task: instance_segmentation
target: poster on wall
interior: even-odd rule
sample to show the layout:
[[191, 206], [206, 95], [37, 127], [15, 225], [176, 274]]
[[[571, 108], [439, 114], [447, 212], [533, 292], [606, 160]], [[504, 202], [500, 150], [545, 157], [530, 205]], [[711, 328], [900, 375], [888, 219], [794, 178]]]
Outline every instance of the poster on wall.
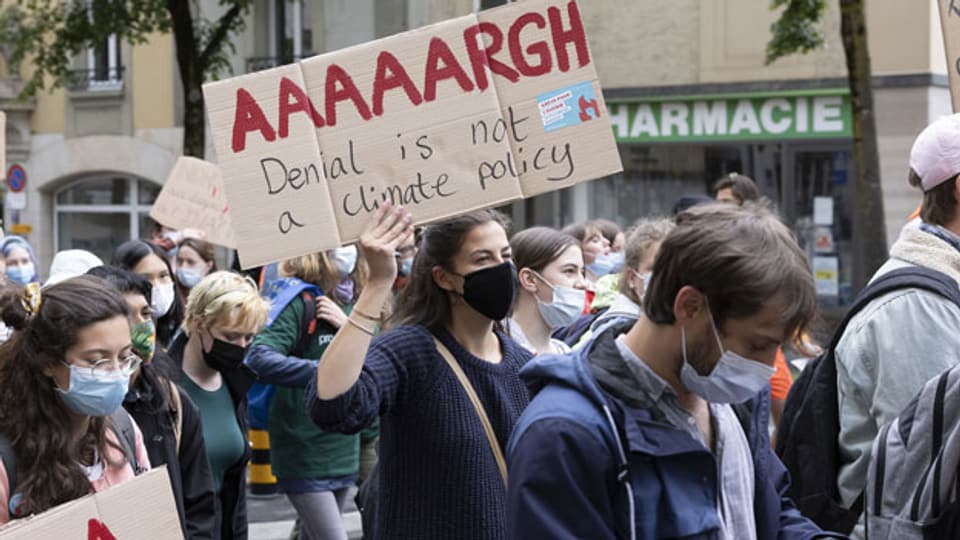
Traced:
[[241, 262], [248, 268], [354, 242], [371, 216], [385, 201], [408, 208], [418, 225], [476, 209], [500, 205], [622, 171], [622, 167], [577, 1], [573, 0], [529, 0], [457, 18], [266, 71], [206, 84], [203, 91]]

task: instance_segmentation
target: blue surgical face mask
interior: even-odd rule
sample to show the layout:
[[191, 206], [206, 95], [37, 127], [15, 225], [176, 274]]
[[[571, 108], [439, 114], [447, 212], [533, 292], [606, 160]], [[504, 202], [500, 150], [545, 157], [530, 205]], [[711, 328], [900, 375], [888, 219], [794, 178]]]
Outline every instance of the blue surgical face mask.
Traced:
[[70, 373], [70, 383], [68, 391], [57, 389], [67, 406], [77, 414], [87, 416], [108, 416], [114, 413], [122, 404], [123, 400], [127, 393], [132, 369], [128, 368], [101, 373], [93, 371], [92, 368], [69, 365]]
[[724, 347], [711, 314], [710, 321], [714, 337], [721, 352], [721, 356], [709, 374], [701, 375], [688, 361], [685, 328], [681, 325], [681, 332], [683, 363], [680, 375], [681, 381], [687, 389], [711, 403], [742, 403], [757, 395], [769, 384], [769, 380], [775, 372], [775, 368], [754, 360], [748, 359]]
[[622, 271], [625, 262], [624, 253], [611, 253], [607, 255], [596, 255], [594, 263], [587, 265], [587, 269], [595, 275], [599, 277]]
[[191, 289], [194, 287], [203, 279], [204, 275], [200, 270], [191, 268], [181, 267], [174, 272], [180, 284], [187, 289]]
[[6, 276], [13, 283], [21, 285], [26, 285], [32, 282], [35, 274], [35, 266], [31, 263], [20, 266], [14, 266], [6, 268]]

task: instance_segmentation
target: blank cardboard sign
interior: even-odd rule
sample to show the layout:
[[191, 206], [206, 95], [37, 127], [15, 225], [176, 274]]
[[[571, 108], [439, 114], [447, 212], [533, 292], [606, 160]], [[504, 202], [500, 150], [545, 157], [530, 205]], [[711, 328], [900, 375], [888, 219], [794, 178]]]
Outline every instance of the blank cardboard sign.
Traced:
[[321, 250], [355, 241], [372, 213], [385, 201], [408, 207], [418, 224], [547, 192], [622, 170], [576, 0], [531, 0], [451, 20], [335, 52], [324, 54], [284, 67], [203, 86], [243, 266], [252, 266]]
[[121, 540], [125, 539], [160, 540], [183, 540], [180, 523], [166, 467], [161, 466], [133, 479], [100, 492], [59, 506], [38, 515], [13, 521], [0, 528], [0, 536], [5, 540], [33, 540], [50, 538], [60, 540]]
[[235, 239], [221, 174], [217, 165], [192, 157], [184, 156], [179, 158], [151, 209], [150, 216], [159, 223], [175, 229], [197, 229], [206, 233], [205, 239], [211, 243], [231, 248], [236, 248]]

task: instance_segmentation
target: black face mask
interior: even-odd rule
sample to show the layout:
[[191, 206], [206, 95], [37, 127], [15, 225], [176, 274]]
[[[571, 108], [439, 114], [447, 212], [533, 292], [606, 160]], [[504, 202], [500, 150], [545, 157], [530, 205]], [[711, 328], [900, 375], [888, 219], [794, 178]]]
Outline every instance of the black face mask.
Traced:
[[468, 305], [481, 314], [495, 321], [503, 320], [508, 314], [513, 303], [516, 291], [518, 278], [515, 268], [511, 262], [505, 262], [498, 265], [478, 270], [464, 276], [463, 298]]
[[203, 351], [203, 357], [208, 366], [213, 369], [221, 372], [236, 369], [242, 365], [247, 349], [215, 338], [210, 351]]

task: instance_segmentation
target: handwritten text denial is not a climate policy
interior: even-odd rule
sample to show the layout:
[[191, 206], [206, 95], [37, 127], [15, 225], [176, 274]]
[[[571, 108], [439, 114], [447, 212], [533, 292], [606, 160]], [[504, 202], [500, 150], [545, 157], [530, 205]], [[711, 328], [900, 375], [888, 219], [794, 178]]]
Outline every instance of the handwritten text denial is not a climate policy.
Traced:
[[206, 85], [204, 90], [219, 162], [223, 175], [241, 259], [247, 267], [328, 248], [355, 240], [372, 212], [384, 201], [406, 205], [421, 223], [554, 190], [622, 170], [577, 2], [554, 0], [527, 0], [308, 59], [298, 63]]

